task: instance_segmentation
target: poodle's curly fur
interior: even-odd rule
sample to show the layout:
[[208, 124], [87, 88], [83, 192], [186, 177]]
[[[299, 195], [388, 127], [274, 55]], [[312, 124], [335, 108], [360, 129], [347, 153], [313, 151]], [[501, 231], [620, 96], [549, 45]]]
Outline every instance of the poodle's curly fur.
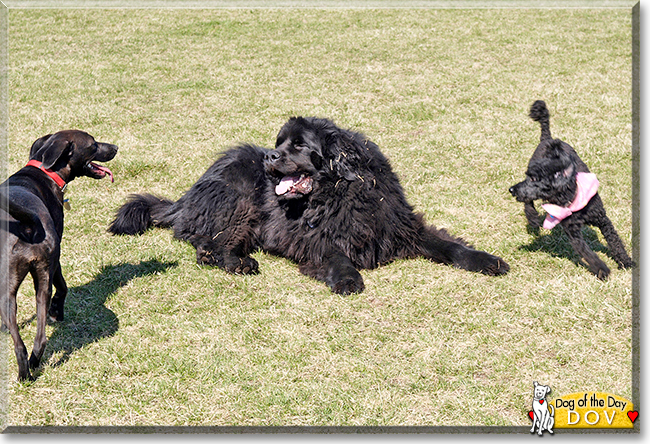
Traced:
[[[540, 217], [532, 201], [539, 199], [561, 207], [567, 207], [573, 200], [577, 191], [576, 173], [589, 173], [589, 169], [571, 146], [561, 140], [552, 138], [550, 130], [550, 116], [545, 102], [538, 100], [531, 106], [530, 117], [541, 124], [540, 142], [529, 162], [525, 180], [510, 188], [511, 194], [519, 201], [524, 202], [525, 214], [531, 229], [537, 233], [540, 226]], [[568, 237], [573, 248], [587, 263], [591, 272], [601, 279], [606, 279], [611, 272], [604, 262], [589, 248], [582, 235], [583, 225], [591, 225], [599, 228], [608, 244], [612, 258], [617, 262], [620, 268], [634, 267], [634, 263], [627, 254], [624, 245], [607, 215], [600, 196], [596, 193], [585, 207], [560, 222]]]
[[359, 133], [343, 129], [326, 119], [297, 117], [289, 120], [279, 132], [274, 151], [246, 144], [225, 152], [183, 197], [175, 202], [149, 195], [134, 195], [119, 211], [109, 230], [115, 234], [139, 234], [153, 226], [173, 228], [175, 237], [192, 243], [196, 249], [198, 263], [218, 266], [232, 273], [256, 273], [259, 265], [249, 254], [258, 249], [290, 259], [298, 263], [302, 273], [327, 283], [334, 292], [344, 294], [363, 291], [364, 284], [358, 269], [370, 269], [397, 259], [423, 256], [434, 261], [492, 275], [505, 274], [509, 268], [503, 259], [470, 247], [461, 239], [425, 223], [422, 215], [414, 212], [405, 197], [401, 186], [388, 161], [373, 142]]

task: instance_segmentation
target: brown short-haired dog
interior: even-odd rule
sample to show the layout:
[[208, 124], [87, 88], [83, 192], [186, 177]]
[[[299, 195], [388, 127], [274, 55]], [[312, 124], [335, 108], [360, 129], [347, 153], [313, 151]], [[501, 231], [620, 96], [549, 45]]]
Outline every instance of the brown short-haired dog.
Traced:
[[[38, 367], [46, 344], [45, 328], [48, 314], [54, 320], [63, 321], [63, 310], [67, 289], [59, 261], [61, 239], [63, 231], [63, 195], [66, 184], [77, 177], [84, 176], [99, 179], [113, 175], [108, 168], [95, 164], [94, 161], [105, 162], [110, 160], [116, 155], [118, 148], [111, 144], [96, 142], [93, 137], [82, 131], [68, 130], [38, 138], [31, 147], [29, 163], [0, 185], [0, 312], [3, 325], [8, 329], [13, 339], [18, 366], [18, 380], [33, 380], [30, 370]], [[19, 334], [16, 315], [17, 307], [16, 302], [17, 290], [27, 274], [31, 273], [35, 285], [37, 313], [37, 332], [31, 356], [28, 362], [26, 348]], [[50, 303], [53, 284], [57, 292]]]

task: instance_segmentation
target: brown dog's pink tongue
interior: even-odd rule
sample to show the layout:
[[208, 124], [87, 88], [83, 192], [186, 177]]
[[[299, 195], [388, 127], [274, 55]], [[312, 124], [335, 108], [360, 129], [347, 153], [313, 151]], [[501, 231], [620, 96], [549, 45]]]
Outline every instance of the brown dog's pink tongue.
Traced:
[[93, 163], [90, 164], [94, 167], [92, 168], [94, 168], [104, 173], [104, 174], [109, 176], [111, 180], [111, 182], [114, 182], [114, 179], [113, 174], [110, 169], [106, 168], [108, 167], [101, 166], [97, 164]]

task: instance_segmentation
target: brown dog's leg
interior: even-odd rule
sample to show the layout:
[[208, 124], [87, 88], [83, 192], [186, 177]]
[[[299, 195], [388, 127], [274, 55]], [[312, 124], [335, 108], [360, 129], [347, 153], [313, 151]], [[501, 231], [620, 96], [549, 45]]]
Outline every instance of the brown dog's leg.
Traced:
[[[16, 318], [17, 310], [16, 297], [19, 284], [6, 289], [7, 291], [0, 304], [0, 309], [2, 320], [11, 335], [13, 340], [18, 367], [18, 381], [33, 380], [29, 370], [28, 359], [28, 354], [25, 345], [20, 336]], [[21, 278], [18, 282], [22, 282]], [[0, 289], [1, 292], [5, 289]]]
[[60, 322], [64, 320], [64, 305], [68, 290], [64, 277], [63, 277], [60, 264], [54, 274], [53, 284], [56, 289], [56, 292], [52, 298], [48, 312], [50, 320]]
[[29, 360], [29, 366], [33, 369], [38, 367], [42, 356], [44, 352], [47, 341], [46, 333], [47, 313], [52, 291], [52, 284], [51, 273], [48, 266], [47, 268], [40, 266], [32, 272], [36, 294], [36, 306], [37, 330], [31, 356]]

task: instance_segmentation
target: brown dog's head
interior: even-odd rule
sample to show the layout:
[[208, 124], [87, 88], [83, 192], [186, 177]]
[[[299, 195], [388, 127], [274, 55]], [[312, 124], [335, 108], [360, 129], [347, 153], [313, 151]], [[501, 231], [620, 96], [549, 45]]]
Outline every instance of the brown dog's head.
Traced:
[[97, 179], [102, 179], [108, 175], [113, 182], [113, 174], [109, 169], [93, 162], [107, 162], [114, 158], [119, 147], [111, 144], [98, 142], [90, 135], [82, 131], [74, 130], [66, 130], [44, 136], [34, 142], [30, 151], [30, 160], [36, 160], [43, 163], [42, 167], [56, 172], [67, 183], [76, 177], [85, 176]]

